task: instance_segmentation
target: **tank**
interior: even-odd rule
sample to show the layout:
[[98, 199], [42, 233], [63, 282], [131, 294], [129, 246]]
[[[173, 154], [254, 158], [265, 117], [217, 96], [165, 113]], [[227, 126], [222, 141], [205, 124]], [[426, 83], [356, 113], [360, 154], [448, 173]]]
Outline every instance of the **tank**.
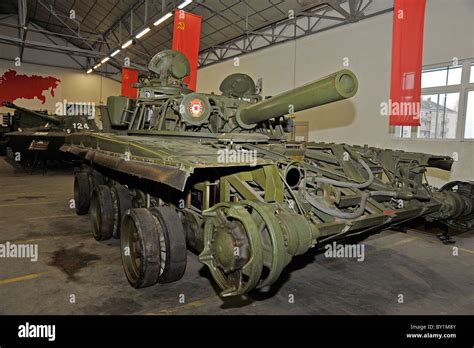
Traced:
[[0, 156], [6, 156], [7, 152], [6, 153], [7, 143], [8, 142], [6, 136], [4, 135], [13, 131], [12, 117], [10, 113], [2, 113], [0, 114], [1, 122], [2, 122], [0, 126]]
[[82, 115], [49, 115], [44, 111], [40, 111], [24, 108], [9, 102], [4, 102], [2, 106], [15, 110], [13, 115], [8, 117], [2, 132], [3, 142], [0, 143], [6, 150], [7, 156], [19, 163], [25, 166], [34, 166], [41, 162], [60, 162], [65, 159], [63, 153], [58, 150], [64, 144], [66, 136], [70, 133], [79, 132], [85, 130], [98, 131], [99, 129], [94, 120]]
[[383, 230], [402, 226], [416, 218], [442, 222], [459, 229], [470, 230], [474, 225], [474, 182], [452, 182], [437, 190], [427, 183], [425, 173], [430, 166], [450, 171], [453, 161], [450, 157], [343, 144], [289, 141], [293, 113], [350, 98], [356, 94], [358, 87], [357, 77], [350, 70], [342, 70], [265, 100], [258, 92], [254, 82], [247, 74], [233, 74], [225, 78], [220, 87], [220, 94], [196, 93], [189, 90], [182, 79], [189, 74], [189, 64], [181, 53], [169, 50], [158, 53], [150, 63], [150, 77], [139, 84], [139, 96], [133, 108], [124, 112], [120, 123], [128, 125], [126, 134], [86, 132], [69, 135], [61, 150], [74, 155], [82, 162], [74, 177], [74, 194], [77, 214], [90, 214], [92, 235], [99, 241], [120, 237], [122, 261], [125, 276], [133, 287], [140, 288], [179, 280], [185, 272], [188, 248], [198, 254], [200, 261], [208, 267], [223, 296], [232, 296], [271, 288], [294, 257], [333, 243], [355, 243]]

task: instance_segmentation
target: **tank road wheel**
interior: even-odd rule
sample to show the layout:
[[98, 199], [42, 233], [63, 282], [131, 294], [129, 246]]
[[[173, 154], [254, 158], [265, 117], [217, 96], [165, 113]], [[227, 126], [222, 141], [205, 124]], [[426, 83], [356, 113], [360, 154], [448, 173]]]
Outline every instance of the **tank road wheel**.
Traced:
[[90, 185], [94, 190], [97, 186], [101, 185], [105, 185], [106, 183], [104, 176], [97, 171], [95, 170], [89, 170], [89, 181]]
[[198, 259], [208, 266], [214, 279], [223, 290], [220, 296], [229, 296], [243, 294], [255, 288], [259, 282], [263, 267], [263, 259], [262, 242], [258, 227], [248, 211], [244, 206], [237, 204], [220, 203], [205, 212], [206, 220], [204, 230], [204, 249]]
[[151, 286], [157, 283], [159, 278], [161, 269], [160, 264], [160, 240], [158, 230], [160, 227], [156, 219], [149, 210], [142, 208], [135, 208], [128, 210], [122, 221], [121, 230], [121, 246], [122, 264], [127, 278], [130, 284], [135, 288], [139, 288]]
[[91, 187], [89, 181], [89, 177], [88, 173], [80, 171], [75, 174], [74, 185], [74, 192], [75, 210], [78, 215], [84, 215], [89, 212], [91, 191]]
[[92, 194], [90, 208], [90, 212], [94, 238], [98, 241], [107, 240], [112, 237], [114, 222], [113, 200], [110, 188], [104, 185], [99, 185], [94, 190]]
[[111, 192], [113, 201], [113, 209], [114, 213], [113, 226], [113, 237], [119, 239], [120, 237], [120, 229], [122, 220], [125, 215], [126, 211], [132, 208], [132, 196], [130, 191], [124, 186], [120, 185], [116, 185], [111, 188]]
[[166, 206], [151, 208], [152, 215], [157, 219], [160, 226], [158, 230], [160, 233], [160, 244], [161, 248], [160, 252], [161, 256], [161, 268], [159, 280], [159, 283], [166, 283], [179, 280], [183, 275], [186, 267], [187, 259], [187, 251], [184, 228], [174, 208]]

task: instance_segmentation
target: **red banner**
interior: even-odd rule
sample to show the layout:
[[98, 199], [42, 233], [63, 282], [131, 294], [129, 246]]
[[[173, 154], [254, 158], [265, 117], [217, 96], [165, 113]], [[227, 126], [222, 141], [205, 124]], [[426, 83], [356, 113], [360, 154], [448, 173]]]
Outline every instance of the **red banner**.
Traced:
[[420, 126], [420, 118], [421, 80], [424, 22], [424, 16], [426, 0], [394, 0], [394, 10], [392, 44], [392, 61], [391, 84], [390, 109], [390, 125]]
[[188, 84], [189, 88], [194, 91], [196, 90], [197, 73], [201, 26], [201, 17], [181, 10], [176, 10], [174, 16], [174, 25], [172, 49], [182, 53], [188, 58], [190, 65], [190, 76], [185, 78], [184, 82]]
[[131, 69], [123, 67], [122, 70], [122, 96], [124, 96], [132, 99], [136, 99], [137, 97], [137, 89], [133, 87], [131, 85], [138, 82], [138, 71], [134, 69]]

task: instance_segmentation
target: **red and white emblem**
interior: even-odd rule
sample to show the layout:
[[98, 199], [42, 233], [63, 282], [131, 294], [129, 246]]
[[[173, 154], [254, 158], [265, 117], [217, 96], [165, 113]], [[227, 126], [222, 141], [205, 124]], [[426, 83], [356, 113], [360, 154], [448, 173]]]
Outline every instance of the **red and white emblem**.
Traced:
[[204, 112], [204, 106], [203, 102], [199, 99], [193, 99], [189, 104], [189, 111], [193, 117], [200, 117]]

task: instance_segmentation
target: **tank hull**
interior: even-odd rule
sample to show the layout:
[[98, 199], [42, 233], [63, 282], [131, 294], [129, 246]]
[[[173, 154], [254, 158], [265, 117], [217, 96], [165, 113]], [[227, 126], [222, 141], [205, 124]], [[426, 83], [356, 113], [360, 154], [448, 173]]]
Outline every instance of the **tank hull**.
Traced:
[[[210, 268], [224, 296], [237, 295], [272, 284], [292, 258], [314, 248], [322, 248], [329, 243], [340, 243], [363, 239], [382, 230], [397, 227], [417, 218], [432, 220], [448, 220], [460, 215], [466, 216], [474, 213], [473, 195], [468, 194], [458, 201], [453, 192], [427, 192], [421, 181], [424, 171], [414, 174], [405, 168], [415, 161], [423, 169], [432, 166], [448, 170], [453, 161], [449, 157], [337, 144], [317, 143], [245, 142], [238, 146], [215, 139], [190, 138], [184, 135], [162, 136], [113, 135], [88, 133], [70, 135], [61, 150], [81, 158], [108, 179], [111, 186], [118, 185], [125, 186], [139, 197], [149, 197], [133, 204], [148, 209], [162, 205], [174, 207], [184, 227], [188, 247], [200, 252], [200, 260]], [[248, 255], [241, 259], [218, 254], [217, 250], [224, 250], [239, 242]], [[390, 164], [397, 161], [399, 165], [398, 181], [382, 177], [392, 170]], [[235, 272], [250, 279], [234, 285]], [[265, 266], [273, 273], [265, 279], [262, 275]], [[262, 231], [255, 226], [255, 220], [267, 227]], [[225, 227], [240, 220], [238, 229]], [[251, 160], [241, 154], [254, 154]], [[461, 205], [450, 204], [452, 198]], [[225, 158], [224, 154], [235, 156]]]

